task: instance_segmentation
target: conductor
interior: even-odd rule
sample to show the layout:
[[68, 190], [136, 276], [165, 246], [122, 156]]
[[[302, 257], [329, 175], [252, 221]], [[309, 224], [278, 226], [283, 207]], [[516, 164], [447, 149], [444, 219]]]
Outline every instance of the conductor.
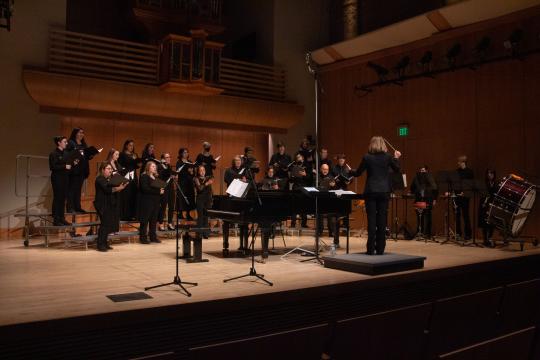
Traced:
[[387, 153], [388, 150], [384, 138], [380, 136], [373, 136], [370, 141], [368, 151], [363, 157], [359, 166], [355, 172], [355, 176], [360, 176], [365, 171], [367, 176], [364, 193], [368, 224], [368, 233], [367, 250], [366, 254], [371, 255], [375, 254], [380, 255], [384, 253], [386, 242], [385, 235], [389, 197], [391, 190], [390, 174], [389, 170], [391, 169], [398, 173], [400, 168], [398, 160], [401, 155], [399, 151], [395, 150], [393, 156]]

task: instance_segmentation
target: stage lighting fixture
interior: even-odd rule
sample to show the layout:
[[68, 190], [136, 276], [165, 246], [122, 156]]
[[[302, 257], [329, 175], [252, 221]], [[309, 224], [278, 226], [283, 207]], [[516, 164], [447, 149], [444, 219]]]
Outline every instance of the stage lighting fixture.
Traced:
[[446, 59], [450, 67], [454, 67], [456, 62], [456, 58], [458, 57], [461, 52], [462, 48], [460, 43], [456, 43], [449, 49], [446, 55]]
[[367, 64], [367, 66], [374, 70], [378, 76], [379, 77], [379, 81], [382, 82], [386, 81], [386, 76], [388, 75], [389, 71], [389, 70], [382, 66], [377, 64], [370, 61]]
[[485, 56], [486, 56], [487, 52], [491, 45], [491, 38], [485, 36], [478, 42], [474, 49], [475, 53], [479, 56], [481, 60], [484, 60]]
[[518, 55], [519, 45], [523, 39], [523, 30], [521, 29], [515, 29], [511, 34], [508, 39], [503, 42], [503, 46], [508, 50], [512, 50], [512, 55], [514, 56]]
[[431, 72], [432, 70], [433, 55], [432, 51], [426, 51], [420, 59], [418, 63], [417, 62], [418, 67], [420, 67], [423, 72]]
[[398, 78], [402, 78], [405, 74], [406, 70], [409, 65], [410, 61], [410, 57], [408, 56], [404, 56], [395, 66], [393, 69], [396, 74], [397, 74]]

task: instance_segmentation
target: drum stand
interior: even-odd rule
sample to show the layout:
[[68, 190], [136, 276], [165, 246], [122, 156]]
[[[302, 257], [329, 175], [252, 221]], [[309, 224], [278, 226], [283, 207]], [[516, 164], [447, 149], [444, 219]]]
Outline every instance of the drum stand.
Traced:
[[422, 224], [424, 213], [424, 209], [418, 208], [419, 209], [415, 209], [418, 213], [419, 216], [418, 221], [418, 231], [415, 237], [416, 242], [417, 241], [423, 241], [426, 243], [430, 242], [439, 243], [439, 242], [432, 237], [430, 238], [425, 236], [423, 232], [424, 230], [422, 226]]

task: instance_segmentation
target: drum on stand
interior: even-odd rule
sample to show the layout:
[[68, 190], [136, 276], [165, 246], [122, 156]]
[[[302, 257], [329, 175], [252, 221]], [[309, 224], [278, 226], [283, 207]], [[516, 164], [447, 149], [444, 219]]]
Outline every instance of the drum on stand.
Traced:
[[498, 186], [497, 192], [488, 200], [487, 205], [486, 222], [493, 225], [504, 232], [504, 233], [513, 237], [518, 237], [534, 204], [536, 196], [536, 186], [524, 180], [523, 178], [513, 174], [502, 179]]

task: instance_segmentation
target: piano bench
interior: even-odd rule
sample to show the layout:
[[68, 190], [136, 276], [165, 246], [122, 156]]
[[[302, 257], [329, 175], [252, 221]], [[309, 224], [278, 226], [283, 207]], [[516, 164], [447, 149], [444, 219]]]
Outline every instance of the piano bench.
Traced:
[[[203, 238], [201, 232], [196, 232], [195, 236], [191, 236], [187, 231], [182, 237], [182, 244], [183, 254], [181, 258], [186, 260], [186, 263], [192, 263], [207, 262], [210, 260], [202, 258], [202, 244]], [[191, 255], [191, 243], [193, 243], [193, 255]]]

